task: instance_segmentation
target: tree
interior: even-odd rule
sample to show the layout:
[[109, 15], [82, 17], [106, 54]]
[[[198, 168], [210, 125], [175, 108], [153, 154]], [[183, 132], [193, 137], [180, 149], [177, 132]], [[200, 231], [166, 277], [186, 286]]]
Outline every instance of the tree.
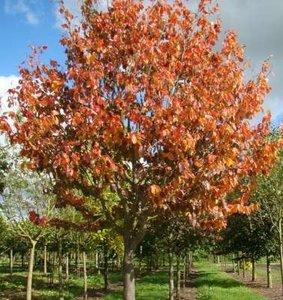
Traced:
[[270, 232], [276, 232], [277, 238], [277, 242], [279, 250], [280, 263], [281, 277], [281, 281], [282, 295], [283, 293], [283, 242], [282, 231], [283, 209], [283, 157], [281, 152], [280, 157], [272, 170], [268, 176], [260, 176], [257, 181], [258, 186], [255, 193], [254, 197], [260, 204], [260, 211], [261, 217], [265, 223], [269, 222], [270, 226]]
[[[260, 110], [265, 96], [270, 90], [266, 77], [268, 70], [266, 62], [255, 79], [246, 81], [244, 75], [246, 66], [243, 48], [238, 44], [235, 32], [228, 32], [219, 51], [215, 48], [221, 29], [220, 19], [212, 20], [217, 9], [207, 0], [199, 1], [198, 10], [194, 12], [177, 0], [171, 4], [164, 1], [153, 2], [145, 7], [137, 1], [115, 0], [106, 11], [98, 11], [94, 5], [95, 1], [85, 0], [82, 5], [82, 21], [76, 26], [72, 21], [73, 17], [62, 5], [60, 9], [65, 18], [65, 33], [61, 41], [66, 53], [65, 67], [52, 60], [47, 64], [41, 64], [37, 56], [45, 47], [35, 48], [26, 66], [20, 68], [21, 79], [18, 87], [10, 91], [10, 101], [19, 109], [19, 114], [10, 113], [1, 117], [1, 127], [9, 136], [12, 143], [21, 145], [21, 154], [29, 160], [29, 167], [36, 170], [45, 170], [53, 176], [59, 205], [63, 206], [68, 203], [82, 211], [86, 219], [92, 222], [97, 212], [96, 206], [89, 203], [97, 201], [106, 219], [103, 225], [111, 227], [123, 236], [124, 246], [124, 300], [135, 300], [134, 252], [149, 226], [149, 220], [159, 214], [161, 210], [184, 211], [189, 222], [198, 225], [222, 227], [227, 214], [239, 211], [249, 212], [253, 207], [245, 207], [251, 181], [247, 181], [239, 198], [228, 203], [225, 196], [236, 187], [243, 176], [252, 176], [268, 170], [275, 157], [277, 143], [264, 139], [268, 132], [270, 115], [266, 116], [256, 127], [250, 127], [249, 122]], [[117, 201], [110, 204], [105, 192], [110, 189], [117, 194]]]
[[[27, 240], [28, 240], [30, 248], [26, 295], [26, 300], [31, 300], [32, 294], [32, 281], [35, 251], [36, 245], [40, 238], [44, 235], [48, 220], [52, 212], [54, 201], [51, 195], [47, 194], [46, 191], [49, 187], [49, 179], [29, 170], [21, 170], [21, 159], [20, 161], [10, 148], [10, 153], [7, 152], [7, 162], [11, 162], [2, 179], [3, 188], [0, 199], [0, 207], [4, 215], [8, 220], [10, 225], [9, 228], [13, 233], [11, 237], [13, 238], [17, 235]], [[13, 249], [11, 246], [11, 259], [13, 256]], [[12, 271], [12, 264], [10, 268]]]

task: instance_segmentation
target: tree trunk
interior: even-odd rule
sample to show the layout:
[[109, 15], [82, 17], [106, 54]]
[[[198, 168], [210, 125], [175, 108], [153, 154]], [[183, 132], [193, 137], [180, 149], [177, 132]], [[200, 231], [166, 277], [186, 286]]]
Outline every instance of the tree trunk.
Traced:
[[87, 291], [88, 287], [87, 286], [87, 259], [85, 251], [83, 253], [83, 266], [84, 282], [84, 295], [83, 299], [87, 299], [88, 298]]
[[24, 255], [25, 254], [21, 253], [21, 267], [23, 270], [24, 266]]
[[64, 299], [63, 290], [63, 271], [62, 273], [63, 267], [62, 250], [62, 240], [60, 236], [58, 238], [58, 268], [59, 286], [59, 300], [63, 300]]
[[181, 274], [180, 265], [180, 257], [178, 254], [177, 259], [177, 264], [176, 271], [177, 275], [176, 282], [176, 299], [179, 299], [180, 295], [180, 288], [181, 276], [180, 272]]
[[280, 264], [281, 280], [281, 292], [283, 296], [283, 252], [282, 235], [282, 219], [280, 219], [279, 222], [279, 229], [278, 227], [279, 231], [279, 238], [280, 254]]
[[271, 268], [270, 258], [268, 254], [266, 256], [266, 260], [267, 276], [267, 288], [272, 288], [272, 283]]
[[247, 262], [245, 261], [245, 257], [243, 257], [242, 262], [243, 273], [242, 273], [244, 280], [246, 276], [245, 264]]
[[47, 247], [48, 246], [44, 245], [44, 273], [46, 276], [47, 272]]
[[131, 247], [131, 244], [127, 237], [124, 237], [124, 252], [123, 267], [124, 287], [124, 300], [135, 300], [135, 284], [134, 265], [134, 247]]
[[10, 252], [9, 263], [10, 275], [14, 274], [13, 273], [13, 258], [14, 258], [13, 254], [13, 250], [11, 247]]
[[235, 265], [235, 257], [233, 252], [232, 257], [232, 265], [233, 273], [235, 273], [235, 268], [236, 270]]
[[168, 259], [169, 257], [169, 300], [174, 300], [174, 272], [173, 257], [173, 253], [171, 249], [169, 252]]
[[27, 281], [26, 296], [26, 300], [31, 300], [32, 298], [32, 284], [33, 270], [34, 264], [35, 248], [37, 241], [31, 240], [31, 245], [32, 245], [30, 250], [29, 263], [28, 268]]
[[240, 275], [240, 260], [239, 253], [237, 253], [237, 274]]
[[184, 258], [183, 273], [183, 288], [187, 287], [186, 286], [187, 280], [187, 255], [185, 255]]
[[108, 289], [108, 251], [107, 246], [105, 241], [103, 249], [104, 261], [104, 269], [103, 273], [104, 279], [104, 290], [107, 291]]
[[256, 264], [254, 256], [252, 256], [252, 282], [255, 282], [256, 280], [256, 275], [255, 268], [256, 270], [255, 262]]
[[66, 273], [66, 281], [69, 281], [69, 253], [66, 253], [66, 263], [65, 267]]
[[77, 247], [75, 255], [75, 266], [78, 277], [80, 274], [80, 265], [79, 267], [80, 263], [79, 259], [80, 253], [79, 244], [77, 244]]
[[95, 256], [95, 263], [98, 276], [100, 274], [100, 270], [99, 257], [99, 253], [100, 252], [96, 251]]

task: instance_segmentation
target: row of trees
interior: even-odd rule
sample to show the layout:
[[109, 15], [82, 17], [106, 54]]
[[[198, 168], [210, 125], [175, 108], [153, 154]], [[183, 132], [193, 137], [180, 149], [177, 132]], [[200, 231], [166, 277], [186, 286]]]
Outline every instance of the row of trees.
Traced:
[[[65, 19], [65, 33], [60, 41], [66, 52], [65, 67], [54, 60], [42, 65], [38, 56], [46, 47], [35, 48], [26, 66], [20, 66], [21, 79], [18, 86], [10, 91], [9, 103], [13, 106], [13, 111], [1, 116], [1, 128], [7, 135], [12, 145], [17, 145], [26, 167], [51, 179], [50, 188], [43, 196], [54, 196], [56, 208], [74, 207], [80, 214], [81, 218], [76, 227], [82, 231], [86, 228], [94, 230], [108, 228], [123, 238], [123, 251], [124, 300], [135, 300], [134, 254], [154, 220], [185, 220], [196, 228], [220, 228], [224, 226], [227, 216], [236, 212], [248, 213], [256, 206], [248, 203], [255, 175], [267, 173], [276, 158], [277, 149], [281, 145], [277, 140], [267, 139], [269, 132], [270, 114], [266, 116], [257, 126], [251, 127], [248, 122], [260, 111], [265, 95], [270, 91], [267, 79], [268, 67], [266, 63], [256, 78], [248, 81], [244, 79], [245, 64], [243, 47], [238, 43], [235, 32], [227, 32], [221, 47], [215, 47], [221, 31], [221, 22], [215, 16], [217, 9], [209, 0], [200, 0], [196, 12], [177, 0], [172, 3], [161, 1], [152, 2], [146, 6], [136, 1], [114, 0], [108, 9], [99, 12], [93, 0], [84, 0], [81, 6], [82, 18], [79, 24], [73, 22], [73, 15], [61, 4], [60, 11]], [[34, 223], [42, 224], [49, 218], [34, 211], [29, 214]], [[62, 226], [75, 226], [73, 221], [54, 217], [52, 222]]]
[[250, 203], [254, 203], [258, 206], [257, 210], [248, 215], [235, 214], [229, 218], [227, 227], [222, 233], [221, 240], [218, 244], [218, 252], [223, 254], [233, 253], [237, 259], [249, 259], [252, 263], [252, 280], [255, 280], [255, 263], [259, 258], [266, 257], [267, 271], [267, 283], [268, 287], [272, 287], [271, 270], [271, 262], [280, 258], [280, 264], [282, 283], [282, 293], [283, 291], [283, 279], [282, 232], [283, 184], [283, 159], [281, 155], [271, 172], [268, 176], [259, 176], [257, 179], [257, 186], [253, 196], [249, 199]]

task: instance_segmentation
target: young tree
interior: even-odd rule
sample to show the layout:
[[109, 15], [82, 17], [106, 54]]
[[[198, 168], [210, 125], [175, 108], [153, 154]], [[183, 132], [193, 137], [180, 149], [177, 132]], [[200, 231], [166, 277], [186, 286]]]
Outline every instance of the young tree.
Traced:
[[279, 250], [280, 263], [281, 277], [281, 281], [282, 295], [283, 293], [283, 242], [282, 231], [283, 209], [283, 158], [282, 153], [280, 159], [279, 159], [269, 175], [270, 176], [260, 176], [257, 181], [258, 185], [255, 195], [256, 200], [260, 203], [260, 214], [265, 223], [270, 223], [270, 232], [275, 232], [277, 237], [277, 243]]
[[[36, 245], [40, 238], [44, 235], [48, 220], [51, 214], [54, 201], [51, 195], [45, 193], [49, 187], [48, 185], [49, 179], [38, 175], [29, 170], [21, 170], [20, 163], [16, 155], [12, 155], [12, 150], [10, 149], [11, 153], [7, 155], [7, 159], [11, 162], [9, 167], [5, 173], [5, 177], [2, 179], [3, 185], [3, 190], [0, 199], [0, 207], [3, 213], [8, 220], [10, 225], [9, 229], [13, 232], [13, 236], [17, 235], [29, 241], [30, 248], [26, 294], [26, 299], [31, 300], [32, 294], [32, 281], [34, 262], [34, 258]], [[14, 256], [12, 252], [10, 256]], [[11, 246], [11, 252], [13, 249]]]
[[[265, 96], [270, 90], [266, 77], [268, 70], [267, 64], [263, 65], [262, 70], [254, 80], [245, 81], [244, 74], [246, 65], [243, 48], [238, 44], [235, 32], [227, 33], [221, 48], [215, 47], [221, 30], [221, 22], [217, 19], [213, 21], [216, 8], [211, 6], [209, 0], [200, 0], [197, 12], [193, 11], [177, 0], [170, 4], [165, 1], [152, 2], [146, 7], [139, 1], [114, 0], [110, 8], [104, 11], [95, 10], [94, 0], [84, 0], [82, 6], [82, 19], [79, 25], [72, 24], [72, 15], [62, 5], [60, 10], [66, 21], [63, 27], [67, 30], [60, 43], [65, 47], [66, 57], [65, 68], [53, 60], [48, 64], [41, 64], [36, 54], [45, 48], [35, 48], [27, 66], [20, 69], [21, 79], [18, 87], [10, 92], [10, 100], [19, 108], [19, 116], [12, 113], [1, 118], [1, 128], [8, 133], [12, 143], [21, 145], [21, 154], [29, 159], [30, 168], [50, 172], [56, 182], [55, 190], [60, 205], [71, 204], [81, 211], [90, 222], [97, 213], [96, 207], [88, 204], [95, 198], [106, 217], [105, 226], [110, 226], [124, 237], [124, 300], [135, 300], [134, 251], [146, 232], [150, 219], [164, 209], [184, 211], [190, 223], [223, 227], [226, 214], [238, 211], [249, 211], [251, 207], [245, 208], [249, 184], [245, 184], [245, 193], [231, 203], [226, 202], [226, 195], [237, 186], [240, 178], [266, 172], [274, 159], [277, 146], [275, 142], [266, 140], [270, 118], [269, 114], [256, 126], [251, 128], [249, 122], [260, 110]], [[117, 201], [110, 204], [105, 192], [110, 187], [117, 195]]]

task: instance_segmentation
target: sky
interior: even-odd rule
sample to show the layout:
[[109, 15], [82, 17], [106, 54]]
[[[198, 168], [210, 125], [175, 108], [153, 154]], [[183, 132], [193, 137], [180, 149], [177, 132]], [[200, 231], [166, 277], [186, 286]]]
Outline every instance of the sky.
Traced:
[[[273, 123], [277, 125], [283, 121], [283, 0], [218, 0], [220, 7], [219, 15], [223, 21], [223, 30], [232, 29], [238, 32], [240, 43], [244, 44], [246, 56], [251, 65], [248, 75], [255, 76], [264, 60], [271, 56], [271, 71], [269, 75], [269, 80], [272, 87], [272, 91], [265, 101], [264, 106], [266, 110], [271, 110]], [[58, 14], [56, 6], [56, 0], [0, 0], [0, 40], [2, 45], [0, 48], [0, 95], [5, 107], [5, 97], [7, 89], [17, 82], [18, 76], [18, 67], [29, 55], [31, 45], [47, 45], [48, 49], [45, 55], [45, 59], [55, 59], [62, 62], [64, 58], [64, 51], [59, 42], [62, 32], [60, 25], [60, 17]], [[66, 6], [70, 8], [75, 15], [79, 12], [79, 0], [65, 0]], [[186, 5], [194, 7], [198, 0], [188, 0]]]

